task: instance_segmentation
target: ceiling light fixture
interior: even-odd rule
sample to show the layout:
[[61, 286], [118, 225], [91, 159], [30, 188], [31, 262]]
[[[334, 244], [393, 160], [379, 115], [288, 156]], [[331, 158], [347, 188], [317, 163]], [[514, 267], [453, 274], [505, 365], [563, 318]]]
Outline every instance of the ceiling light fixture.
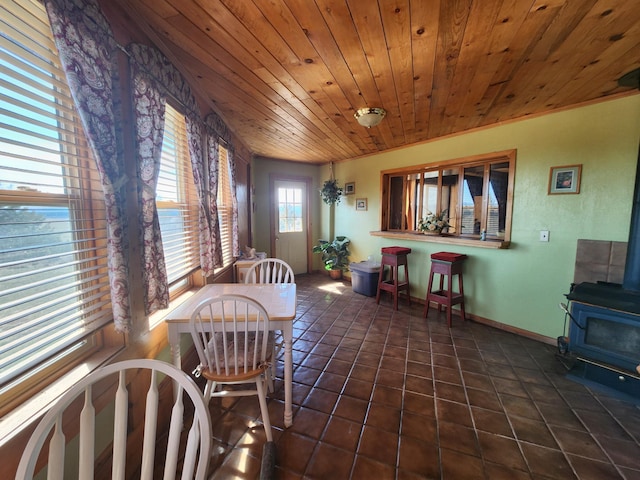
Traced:
[[358, 109], [354, 116], [357, 120], [359, 124], [367, 128], [370, 128], [378, 125], [386, 115], [386, 111], [382, 108], [362, 108]]

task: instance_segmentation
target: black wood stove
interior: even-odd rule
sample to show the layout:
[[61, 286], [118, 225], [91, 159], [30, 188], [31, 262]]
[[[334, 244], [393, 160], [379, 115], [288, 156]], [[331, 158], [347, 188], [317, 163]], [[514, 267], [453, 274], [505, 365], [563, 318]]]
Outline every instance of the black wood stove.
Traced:
[[571, 302], [571, 313], [573, 320], [569, 329], [569, 347], [571, 352], [576, 355], [577, 359], [569, 374], [569, 377], [593, 386], [600, 386], [629, 397], [628, 399], [640, 404], [640, 295], [626, 290], [620, 285], [601, 283], [580, 283], [566, 296]]
[[603, 387], [619, 393], [640, 404], [640, 156], [636, 179], [632, 214], [623, 283], [615, 284], [604, 282], [590, 283], [586, 282], [573, 285], [570, 293], [566, 295], [571, 302], [571, 312], [572, 320], [569, 330], [569, 349], [578, 359], [568, 376], [584, 383]]

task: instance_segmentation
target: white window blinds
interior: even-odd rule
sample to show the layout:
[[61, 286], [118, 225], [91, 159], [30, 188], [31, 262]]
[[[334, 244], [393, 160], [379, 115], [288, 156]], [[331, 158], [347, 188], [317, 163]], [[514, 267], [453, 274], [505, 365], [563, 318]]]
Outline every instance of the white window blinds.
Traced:
[[171, 294], [180, 289], [181, 280], [200, 266], [198, 230], [198, 201], [195, 189], [187, 141], [185, 117], [168, 103], [166, 107], [160, 172], [156, 192], [156, 204], [158, 209], [167, 274]]
[[232, 264], [234, 260], [232, 242], [232, 214], [233, 210], [231, 190], [230, 173], [230, 168], [228, 156], [226, 147], [219, 145], [219, 165], [217, 203], [221, 239], [223, 256], [223, 266], [225, 267]]
[[0, 12], [0, 391], [22, 374], [65, 352], [82, 348], [85, 338], [112, 319], [106, 258], [106, 232], [103, 194], [64, 76], [57, 62], [57, 55], [44, 7], [34, 0], [2, 2]]

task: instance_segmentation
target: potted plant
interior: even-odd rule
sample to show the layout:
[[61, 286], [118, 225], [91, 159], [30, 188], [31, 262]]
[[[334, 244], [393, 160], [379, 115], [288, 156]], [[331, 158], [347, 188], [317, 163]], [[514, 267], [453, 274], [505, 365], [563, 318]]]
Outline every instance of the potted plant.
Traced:
[[418, 225], [418, 230], [425, 234], [440, 235], [443, 229], [449, 227], [447, 212], [447, 209], [438, 214], [435, 214], [428, 210], [425, 217], [419, 220]]
[[319, 240], [318, 245], [313, 247], [313, 253], [321, 253], [325, 268], [333, 279], [339, 279], [342, 277], [342, 273], [348, 268], [349, 262], [348, 258], [350, 254], [348, 247], [351, 241], [345, 236], [337, 236], [334, 241], [330, 242], [325, 240]]
[[322, 198], [323, 202], [330, 205], [339, 203], [344, 190], [338, 186], [337, 180], [333, 179], [329, 179], [324, 182], [322, 189], [320, 189], [320, 194]]

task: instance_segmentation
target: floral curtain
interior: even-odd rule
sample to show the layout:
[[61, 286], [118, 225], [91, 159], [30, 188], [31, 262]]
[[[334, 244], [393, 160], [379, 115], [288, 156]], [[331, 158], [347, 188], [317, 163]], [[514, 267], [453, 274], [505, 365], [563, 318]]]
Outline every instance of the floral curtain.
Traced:
[[219, 175], [219, 138], [216, 132], [210, 127], [211, 114], [205, 120], [205, 124], [207, 128], [206, 140], [209, 169], [208, 173], [209, 175], [208, 189], [210, 194], [208, 208], [211, 220], [209, 233], [211, 242], [212, 261], [215, 267], [221, 267], [223, 263], [222, 248], [220, 232], [220, 228], [217, 204], [218, 181]]
[[209, 162], [209, 188], [211, 193], [210, 206], [213, 225], [212, 226], [212, 237], [214, 241], [214, 253], [216, 262], [216, 266], [222, 266], [222, 250], [219, 225], [217, 212], [216, 195], [218, 186], [219, 164], [218, 151], [219, 141], [223, 140], [227, 145], [228, 160], [230, 168], [230, 184], [232, 199], [232, 255], [238, 257], [240, 253], [238, 235], [238, 208], [236, 190], [236, 174], [234, 152], [231, 135], [226, 125], [218, 115], [212, 112], [205, 118], [205, 122], [207, 129], [207, 139]]
[[108, 24], [95, 0], [44, 0], [62, 65], [77, 109], [94, 156], [100, 176], [105, 199], [108, 239], [108, 263], [112, 305], [115, 327], [118, 332], [128, 332], [131, 324], [127, 259], [125, 254], [128, 250], [125, 210], [125, 187], [128, 180], [124, 172], [122, 149], [122, 138], [118, 92], [117, 45]]
[[140, 217], [145, 312], [149, 315], [159, 309], [167, 308], [169, 304], [169, 293], [159, 220], [156, 204], [156, 189], [160, 168], [166, 98], [164, 91], [157, 83], [157, 64], [162, 62], [163, 58], [158, 58], [156, 50], [140, 45], [131, 45], [128, 50], [132, 58], [131, 65], [132, 95], [134, 108], [137, 154], [138, 198]]
[[[200, 261], [202, 272], [205, 277], [212, 275], [217, 264], [214, 254], [214, 246], [212, 230], [213, 220], [211, 214], [211, 209], [207, 207], [207, 190], [202, 142], [204, 125], [199, 119], [192, 115], [188, 115], [186, 120], [189, 149], [194, 180], [199, 202], [199, 229]], [[217, 214], [215, 217], [215, 223], [217, 226]]]
[[228, 154], [230, 174], [230, 184], [232, 200], [232, 254], [235, 258], [240, 255], [238, 235], [238, 205], [236, 191], [236, 176], [235, 153], [233, 146], [229, 145], [228, 148]]
[[[147, 314], [168, 307], [169, 297], [166, 269], [155, 197], [160, 161], [164, 122], [164, 115], [167, 96], [171, 96], [184, 107], [186, 112], [187, 135], [195, 182], [201, 204], [204, 205], [205, 187], [202, 148], [202, 127], [197, 104], [188, 84], [180, 73], [159, 50], [145, 45], [133, 43], [127, 47], [131, 60], [131, 69], [136, 130], [138, 162], [139, 202], [141, 213], [143, 261], [143, 281], [145, 288], [145, 309]], [[210, 227], [206, 209], [201, 205], [199, 219], [201, 261], [205, 273], [213, 270], [209, 231]]]

